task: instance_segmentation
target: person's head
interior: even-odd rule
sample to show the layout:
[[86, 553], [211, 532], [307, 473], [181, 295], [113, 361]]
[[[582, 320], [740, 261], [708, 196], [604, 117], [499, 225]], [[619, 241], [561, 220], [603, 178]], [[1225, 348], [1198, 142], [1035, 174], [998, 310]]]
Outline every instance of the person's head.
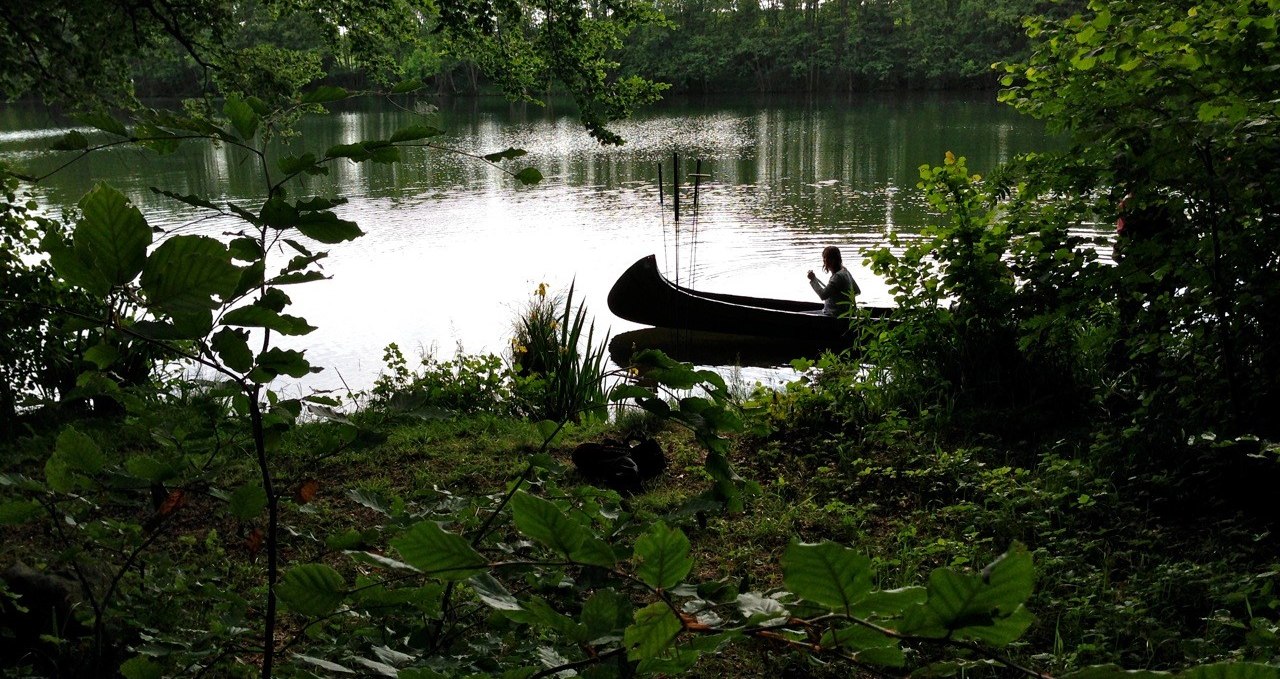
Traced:
[[833, 273], [839, 271], [842, 267], [842, 257], [839, 248], [835, 246], [828, 246], [822, 251], [823, 267], [824, 270]]

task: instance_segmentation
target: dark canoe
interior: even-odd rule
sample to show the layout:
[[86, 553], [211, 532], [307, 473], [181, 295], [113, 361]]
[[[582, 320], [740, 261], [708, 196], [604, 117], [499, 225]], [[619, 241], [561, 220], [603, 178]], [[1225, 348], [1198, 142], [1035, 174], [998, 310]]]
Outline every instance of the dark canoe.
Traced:
[[[850, 320], [821, 315], [822, 303], [814, 302], [761, 298], [698, 291], [673, 284], [660, 274], [654, 254], [639, 260], [622, 274], [609, 293], [608, 306], [615, 315], [633, 322], [660, 327], [801, 340], [837, 339], [849, 333]], [[889, 309], [869, 308], [873, 317], [882, 317], [888, 314]]]

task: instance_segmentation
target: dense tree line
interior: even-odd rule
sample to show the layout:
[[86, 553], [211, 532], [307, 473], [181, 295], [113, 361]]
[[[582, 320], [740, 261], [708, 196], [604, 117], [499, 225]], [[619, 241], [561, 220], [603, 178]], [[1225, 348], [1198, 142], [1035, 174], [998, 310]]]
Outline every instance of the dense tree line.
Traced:
[[[1067, 16], [1083, 7], [1081, 0], [998, 0], [990, 3], [973, 0], [831, 0], [660, 0], [644, 10], [652, 20], [633, 33], [614, 55], [627, 72], [670, 84], [675, 92], [837, 92], [896, 87], [933, 88], [996, 87], [991, 63], [1024, 58], [1028, 42], [1022, 23], [1026, 16]], [[241, 28], [227, 42], [243, 48], [266, 45], [291, 51], [319, 64], [332, 83], [361, 87], [380, 72], [395, 68], [426, 80], [437, 93], [466, 95], [497, 91], [503, 83], [491, 77], [493, 61], [516, 53], [459, 50], [458, 36], [439, 32], [440, 16], [398, 23], [393, 30], [347, 34], [305, 12], [287, 11], [289, 3], [235, 5], [229, 20]], [[171, 44], [142, 53], [132, 62], [132, 83], [140, 96], [187, 96], [202, 89], [207, 72], [183, 45]], [[528, 12], [514, 18], [521, 33], [535, 33], [538, 15]], [[556, 86], [547, 79], [520, 83], [532, 95]], [[616, 7], [583, 7], [584, 16], [606, 18], [616, 13]], [[352, 25], [367, 25], [370, 19], [351, 16]]]
[[944, 0], [660, 0], [659, 7], [670, 23], [637, 31], [625, 52], [624, 64], [685, 92], [776, 91], [839, 92], [888, 87], [994, 87], [990, 63], [1022, 56], [1028, 47], [1022, 17], [1076, 12], [1084, 3], [1073, 0], [1058, 3], [1041, 0]]

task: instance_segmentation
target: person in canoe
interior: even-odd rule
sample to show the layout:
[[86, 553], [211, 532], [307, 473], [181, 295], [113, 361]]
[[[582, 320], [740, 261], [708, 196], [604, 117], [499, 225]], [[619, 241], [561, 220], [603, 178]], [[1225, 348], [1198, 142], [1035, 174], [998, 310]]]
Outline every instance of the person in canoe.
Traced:
[[812, 270], [806, 272], [810, 285], [824, 302], [823, 314], [830, 316], [839, 315], [845, 302], [853, 305], [855, 297], [861, 292], [851, 273], [843, 267], [841, 252], [837, 246], [828, 246], [822, 251], [823, 270], [832, 273], [829, 280], [824, 286]]

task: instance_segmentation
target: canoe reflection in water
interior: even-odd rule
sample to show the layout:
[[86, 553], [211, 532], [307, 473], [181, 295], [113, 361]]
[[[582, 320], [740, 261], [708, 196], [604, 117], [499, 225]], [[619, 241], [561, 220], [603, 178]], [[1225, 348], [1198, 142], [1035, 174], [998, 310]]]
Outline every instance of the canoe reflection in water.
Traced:
[[837, 339], [833, 341], [811, 341], [664, 328], [644, 328], [622, 333], [612, 337], [609, 343], [610, 358], [616, 365], [627, 366], [635, 353], [645, 349], [656, 349], [680, 361], [709, 366], [746, 366], [773, 368], [789, 366], [791, 360], [800, 357], [816, 357], [825, 350], [840, 351], [850, 345]]

